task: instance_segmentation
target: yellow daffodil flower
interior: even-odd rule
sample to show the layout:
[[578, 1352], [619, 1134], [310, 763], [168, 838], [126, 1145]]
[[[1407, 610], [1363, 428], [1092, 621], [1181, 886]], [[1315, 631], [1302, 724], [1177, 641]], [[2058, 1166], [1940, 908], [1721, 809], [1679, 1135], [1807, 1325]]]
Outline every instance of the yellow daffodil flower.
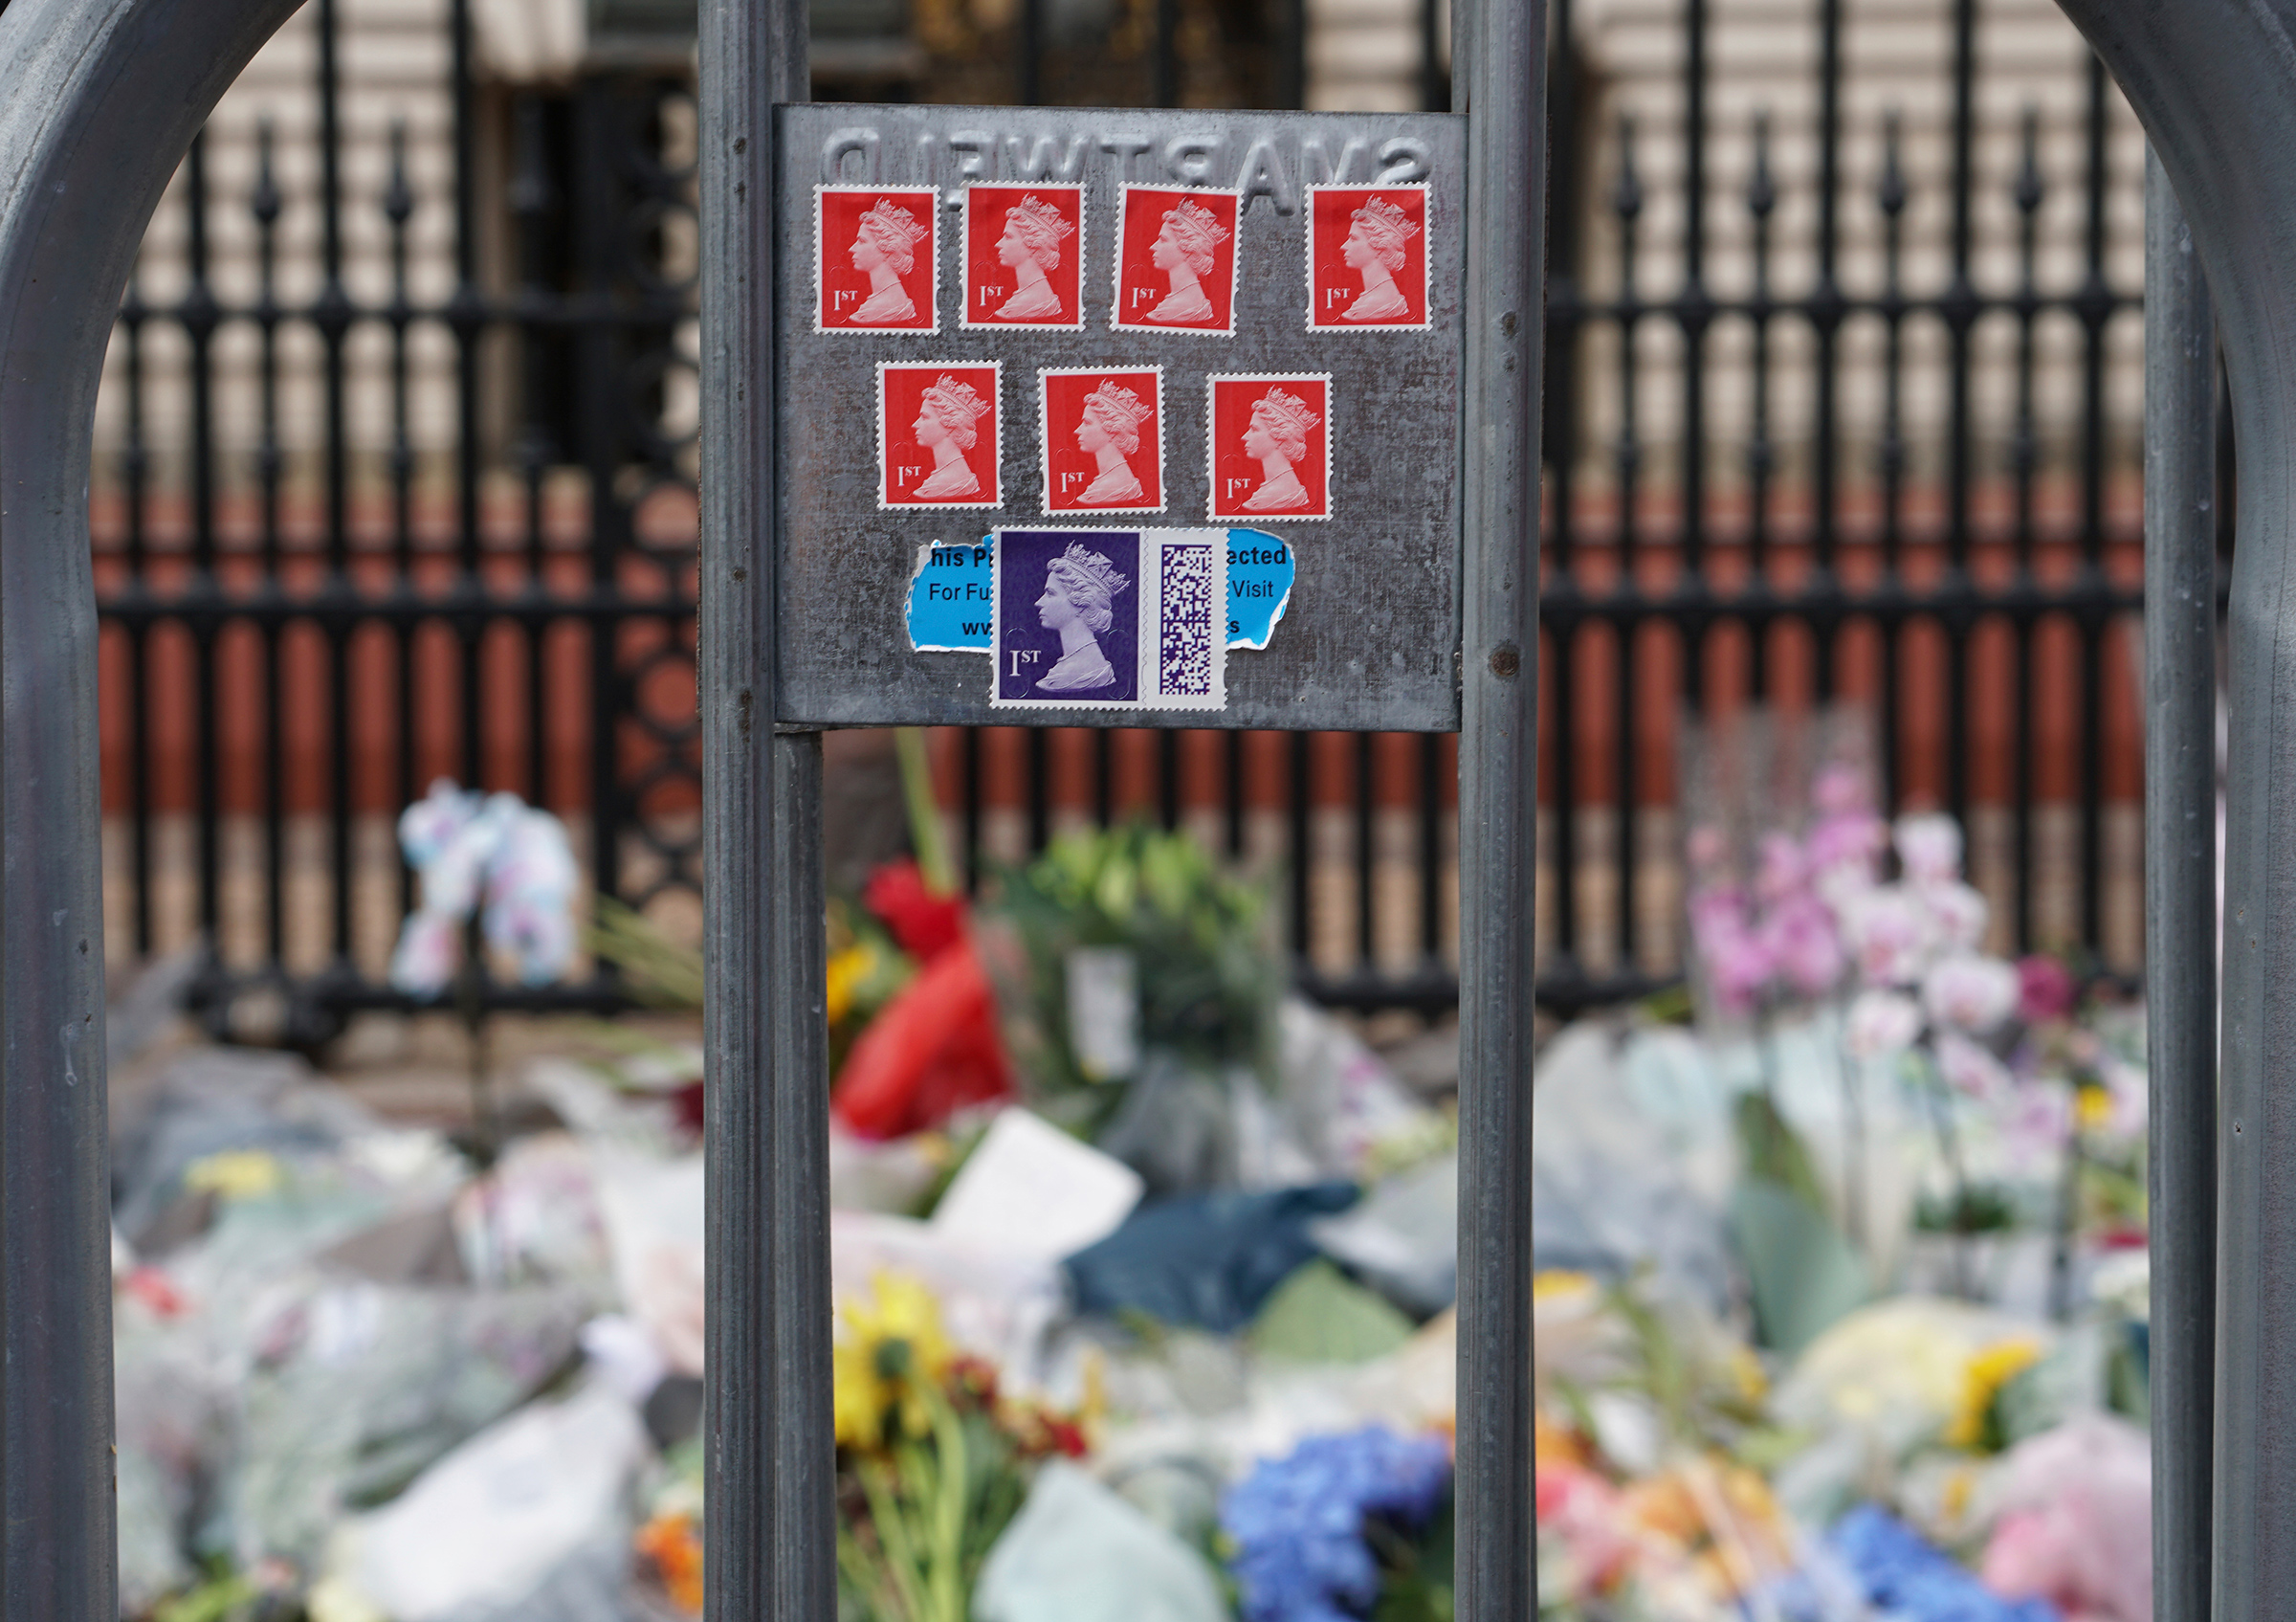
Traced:
[[856, 943], [831, 955], [827, 967], [827, 1021], [831, 1026], [839, 1025], [851, 1010], [856, 990], [875, 967], [875, 952], [867, 943]]
[[2042, 1344], [2032, 1336], [2016, 1336], [1995, 1343], [1973, 1355], [1966, 1366], [1962, 1400], [1944, 1437], [1949, 1446], [1976, 1449], [1985, 1442], [1988, 1417], [2002, 1389], [2020, 1372], [2037, 1363], [2042, 1355]]
[[937, 1301], [928, 1288], [914, 1277], [883, 1271], [874, 1277], [871, 1296], [848, 1298], [839, 1310], [831, 1357], [834, 1376], [833, 1411], [838, 1443], [867, 1451], [884, 1445], [887, 1417], [894, 1419], [896, 1434], [923, 1435], [932, 1424], [924, 1391], [943, 1383], [955, 1354], [942, 1324]]

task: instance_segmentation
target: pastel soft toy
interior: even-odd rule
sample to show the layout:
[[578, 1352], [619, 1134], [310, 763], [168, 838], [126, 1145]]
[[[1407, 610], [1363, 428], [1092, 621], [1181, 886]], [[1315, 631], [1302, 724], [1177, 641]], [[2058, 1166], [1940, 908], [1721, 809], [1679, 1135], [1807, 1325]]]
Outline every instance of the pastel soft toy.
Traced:
[[483, 906], [482, 930], [490, 945], [513, 958], [521, 983], [537, 987], [563, 977], [571, 964], [577, 940], [571, 912], [580, 878], [563, 822], [506, 792], [485, 797], [443, 778], [401, 815], [399, 831], [403, 854], [420, 878], [420, 905], [405, 922], [389, 970], [392, 987], [417, 997], [438, 997], [461, 967], [463, 927]]

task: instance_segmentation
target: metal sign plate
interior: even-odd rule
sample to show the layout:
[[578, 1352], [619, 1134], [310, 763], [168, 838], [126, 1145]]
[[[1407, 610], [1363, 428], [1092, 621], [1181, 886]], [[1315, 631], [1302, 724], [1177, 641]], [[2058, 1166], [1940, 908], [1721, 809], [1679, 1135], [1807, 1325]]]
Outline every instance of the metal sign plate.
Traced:
[[[1204, 725], [1302, 729], [1454, 730], [1458, 725], [1466, 122], [1451, 116], [820, 105], [782, 107], [777, 302], [780, 722], [806, 726], [941, 723]], [[992, 707], [992, 659], [982, 652], [916, 652], [911, 640], [911, 589], [926, 547], [976, 545], [994, 530], [1201, 531], [1208, 526], [1262, 531], [1289, 561], [1290, 599], [1262, 647], [1229, 641], [1223, 708]], [[1077, 404], [1109, 371], [1120, 438], [1157, 440], [1124, 464], [1079, 459]], [[1406, 290], [1399, 295], [1345, 238], [1371, 187]], [[1289, 446], [1242, 441], [1268, 411]], [[1158, 222], [1181, 231], [1192, 255], [1156, 246]], [[944, 448], [929, 419], [953, 423], [967, 454]], [[1269, 547], [1255, 535], [1233, 579], [1240, 582]], [[1297, 482], [1274, 457], [1288, 447]]]

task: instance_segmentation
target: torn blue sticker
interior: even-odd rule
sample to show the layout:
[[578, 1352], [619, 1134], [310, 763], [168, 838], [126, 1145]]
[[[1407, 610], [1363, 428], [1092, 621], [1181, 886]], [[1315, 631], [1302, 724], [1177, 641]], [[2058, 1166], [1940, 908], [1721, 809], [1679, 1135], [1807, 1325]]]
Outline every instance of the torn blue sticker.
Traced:
[[913, 648], [918, 652], [989, 651], [992, 644], [993, 572], [991, 540], [985, 537], [977, 544], [931, 543], [919, 548], [907, 610], [907, 630]]
[[[983, 536], [978, 544], [931, 543], [919, 548], [907, 607], [907, 631], [913, 649], [918, 652], [989, 652], [992, 644], [993, 536]], [[1295, 575], [1292, 543], [1257, 529], [1228, 529], [1227, 647], [1264, 651], [1275, 626], [1286, 612]]]
[[1229, 549], [1227, 577], [1228, 648], [1261, 650], [1267, 647], [1274, 626], [1285, 614], [1296, 573], [1292, 543], [1257, 529], [1230, 528], [1228, 532]]

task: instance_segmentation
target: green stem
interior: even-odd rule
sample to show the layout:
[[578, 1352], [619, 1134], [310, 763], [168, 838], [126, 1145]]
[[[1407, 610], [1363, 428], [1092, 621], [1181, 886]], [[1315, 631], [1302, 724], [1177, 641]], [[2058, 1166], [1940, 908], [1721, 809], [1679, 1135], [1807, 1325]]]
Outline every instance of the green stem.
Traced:
[[1866, 1146], [1861, 1067], [1847, 1054], [1843, 1041], [1845, 1012], [1838, 1003], [1835, 1010], [1833, 1053], [1843, 1110], [1843, 1198], [1845, 1233], [1853, 1248], [1869, 1262], [1873, 1261], [1866, 1241], [1865, 1202]]
[[1924, 1046], [1926, 1088], [1931, 1102], [1934, 1131], [1953, 1184], [1951, 1219], [1953, 1291], [1957, 1299], [1969, 1300], [1975, 1297], [1970, 1265], [1970, 1189], [1959, 1148], [1957, 1133], [1953, 1118], [1954, 1102], [1952, 1091], [1933, 1051]]
[[851, 1529], [841, 1526], [838, 1535], [838, 1562], [847, 1585], [865, 1608], [869, 1622], [909, 1622], [899, 1596], [891, 1584], [881, 1546], [872, 1551]]
[[2080, 1092], [2075, 1087], [2072, 1099], [2073, 1115], [2064, 1148], [2052, 1246], [2049, 1307], [2051, 1320], [2062, 1322], [2071, 1315], [2071, 1266], [2080, 1208], [2080, 1184], [2084, 1159], [2082, 1134], [2079, 1122]]
[[904, 1613], [915, 1622], [927, 1622], [929, 1612], [916, 1547], [902, 1504], [882, 1462], [874, 1459], [862, 1461], [858, 1474], [866, 1495], [888, 1574], [900, 1600]]
[[895, 727], [895, 747], [913, 848], [926, 886], [937, 895], [949, 896], [959, 888], [933, 789], [924, 734], [920, 727]]
[[935, 1622], [966, 1622], [967, 1610], [963, 1567], [963, 1536], [968, 1496], [969, 1460], [961, 1424], [950, 1404], [937, 1392], [928, 1392], [935, 1432], [938, 1485], [935, 1500], [934, 1540], [929, 1579], [936, 1603]]

